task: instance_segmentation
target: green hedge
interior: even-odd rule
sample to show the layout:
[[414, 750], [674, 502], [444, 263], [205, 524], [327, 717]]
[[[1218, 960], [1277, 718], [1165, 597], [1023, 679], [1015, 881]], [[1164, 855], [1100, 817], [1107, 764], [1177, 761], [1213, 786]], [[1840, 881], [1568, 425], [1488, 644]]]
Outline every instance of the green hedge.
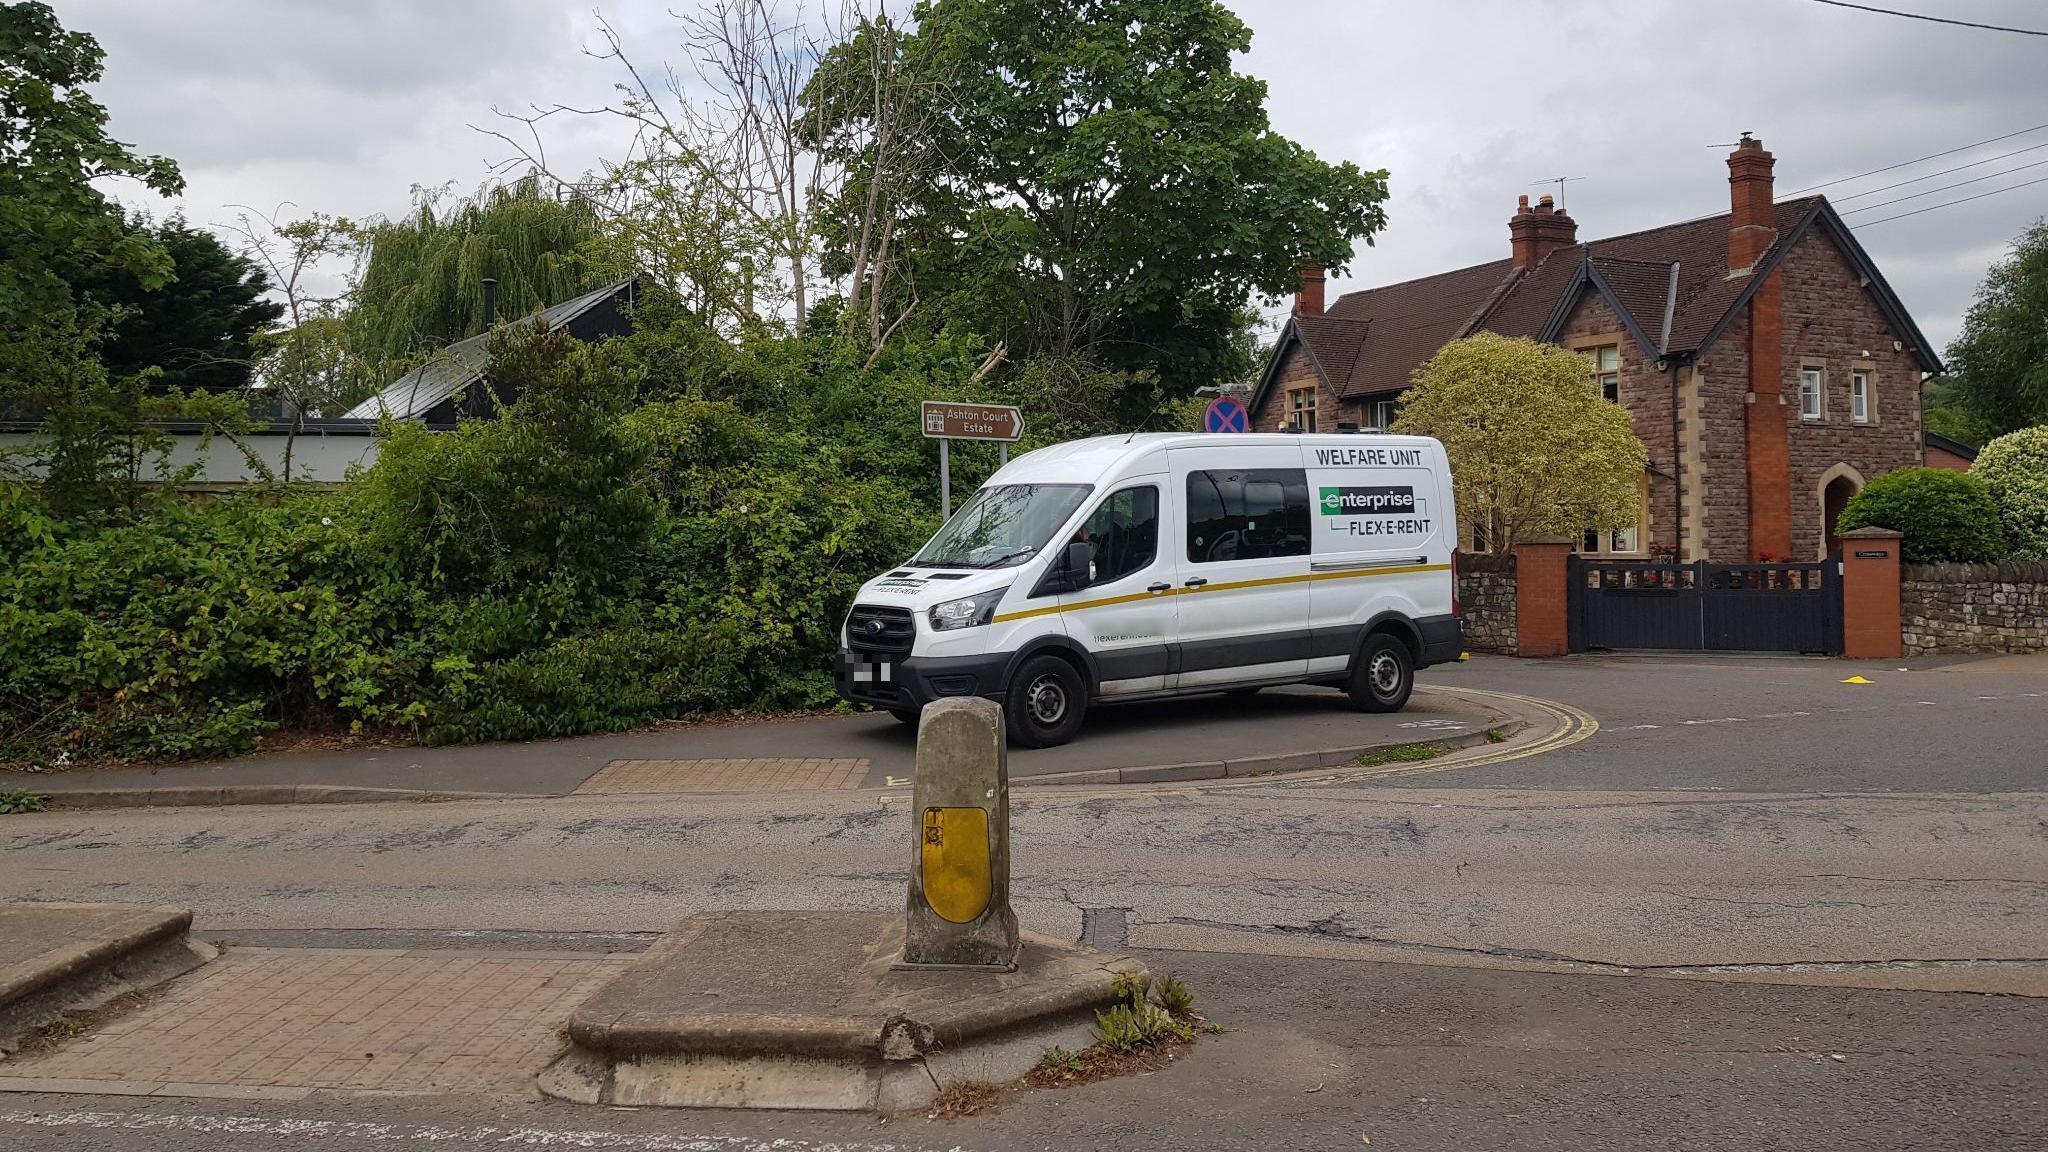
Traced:
[[498, 420], [468, 422], [446, 435], [400, 428], [376, 468], [339, 493], [251, 494], [202, 503], [160, 496], [129, 520], [57, 518], [30, 488], [0, 486], [0, 762], [50, 764], [64, 758], [164, 759], [241, 753], [272, 728], [369, 728], [440, 742], [557, 736], [627, 727], [662, 718], [827, 704], [839, 623], [860, 583], [909, 554], [935, 525], [926, 504], [890, 477], [854, 474], [827, 444], [724, 403], [685, 399], [633, 408], [631, 375], [609, 371], [610, 361], [565, 339], [531, 338], [498, 356], [496, 375], [522, 385], [522, 401]]
[[1946, 469], [1919, 468], [1895, 471], [1878, 477], [1850, 499], [1836, 522], [1837, 534], [1861, 527], [1884, 527], [1903, 533], [1902, 559], [1908, 563], [1987, 563], [2003, 559], [2008, 551], [1996, 508], [1984, 483], [1973, 475]]

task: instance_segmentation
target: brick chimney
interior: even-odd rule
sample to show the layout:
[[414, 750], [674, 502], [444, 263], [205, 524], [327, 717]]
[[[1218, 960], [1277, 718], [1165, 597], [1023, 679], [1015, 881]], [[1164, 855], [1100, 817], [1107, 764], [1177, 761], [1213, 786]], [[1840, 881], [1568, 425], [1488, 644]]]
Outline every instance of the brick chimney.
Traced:
[[1555, 208], [1553, 197], [1547, 194], [1540, 197], [1536, 206], [1532, 208], [1526, 195], [1519, 198], [1517, 211], [1510, 221], [1511, 244], [1514, 267], [1520, 269], [1531, 268], [1540, 263], [1550, 252], [1576, 244], [1576, 223], [1565, 211]]
[[1732, 208], [1729, 241], [1729, 264], [1731, 272], [1740, 273], [1751, 269], [1776, 238], [1774, 209], [1773, 156], [1760, 142], [1744, 132], [1735, 150], [1727, 156]]
[[1299, 268], [1303, 284], [1296, 297], [1295, 311], [1297, 315], [1310, 316], [1321, 316], [1325, 309], [1325, 295], [1326, 273], [1322, 266], [1303, 265]]

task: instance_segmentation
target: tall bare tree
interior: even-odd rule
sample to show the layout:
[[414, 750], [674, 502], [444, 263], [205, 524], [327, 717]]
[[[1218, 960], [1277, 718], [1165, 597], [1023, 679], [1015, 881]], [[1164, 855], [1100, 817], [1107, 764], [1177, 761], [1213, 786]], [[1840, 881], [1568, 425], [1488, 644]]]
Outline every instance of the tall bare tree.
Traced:
[[286, 218], [286, 204], [267, 213], [241, 205], [233, 231], [241, 237], [246, 256], [264, 270], [284, 306], [284, 327], [258, 336], [258, 375], [260, 387], [277, 401], [289, 422], [280, 480], [291, 482], [295, 441], [306, 419], [336, 401], [351, 383], [342, 312], [343, 293], [323, 294], [316, 287], [323, 263], [358, 253], [362, 233], [350, 220], [315, 212], [299, 219]]

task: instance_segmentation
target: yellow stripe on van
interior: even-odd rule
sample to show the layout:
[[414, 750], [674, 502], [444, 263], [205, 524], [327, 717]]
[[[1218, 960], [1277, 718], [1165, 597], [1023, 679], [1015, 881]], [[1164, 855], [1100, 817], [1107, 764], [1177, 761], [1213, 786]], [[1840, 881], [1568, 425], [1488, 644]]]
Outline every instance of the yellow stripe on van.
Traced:
[[1055, 605], [995, 615], [993, 622], [1006, 622], [1066, 612], [1078, 611], [1148, 599], [1304, 582], [1364, 578], [1420, 573], [1452, 571], [1451, 564], [1437, 564], [1327, 572], [1314, 572], [1287, 576], [1208, 584], [1198, 587], [1178, 586], [1157, 593], [1141, 592], [1065, 605]]

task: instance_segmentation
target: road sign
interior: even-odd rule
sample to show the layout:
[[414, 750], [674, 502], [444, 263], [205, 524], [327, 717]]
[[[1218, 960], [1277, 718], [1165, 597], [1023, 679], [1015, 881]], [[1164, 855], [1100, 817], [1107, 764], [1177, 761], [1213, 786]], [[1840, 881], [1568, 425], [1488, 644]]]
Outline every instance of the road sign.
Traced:
[[994, 441], [1013, 443], [1022, 438], [1025, 423], [1018, 408], [1007, 406], [924, 401], [922, 407], [922, 428], [924, 437], [934, 438]]
[[1238, 433], [1249, 432], [1251, 423], [1248, 411], [1242, 403], [1233, 397], [1219, 396], [1210, 402], [1204, 414], [1204, 430], [1213, 433], [1233, 432]]

